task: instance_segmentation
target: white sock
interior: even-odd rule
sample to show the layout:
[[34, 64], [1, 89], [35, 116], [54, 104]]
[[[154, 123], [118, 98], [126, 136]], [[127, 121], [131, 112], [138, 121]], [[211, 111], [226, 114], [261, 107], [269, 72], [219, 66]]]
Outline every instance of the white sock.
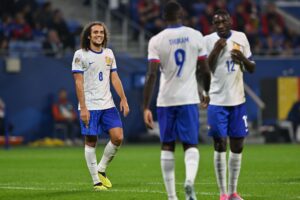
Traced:
[[96, 184], [100, 182], [97, 171], [97, 164], [96, 153], [96, 149], [95, 147], [91, 147], [87, 145], [85, 145], [85, 157], [88, 168], [94, 184]]
[[177, 199], [175, 185], [175, 173], [174, 152], [170, 151], [166, 151], [162, 150], [161, 153], [161, 165], [162, 173], [165, 185], [169, 200], [173, 199]]
[[106, 146], [103, 153], [101, 160], [98, 165], [98, 171], [101, 172], [105, 172], [106, 169], [109, 163], [111, 162], [119, 148], [120, 147], [115, 145], [110, 141], [109, 141]]
[[237, 187], [238, 179], [240, 172], [242, 156], [242, 155], [240, 152], [239, 154], [230, 152], [229, 154], [228, 169], [229, 173], [228, 180], [228, 194], [232, 194], [237, 192]]
[[219, 152], [215, 151], [214, 154], [214, 163], [215, 171], [217, 182], [221, 196], [223, 194], [227, 194], [226, 185], [226, 152]]
[[197, 148], [193, 147], [194, 148], [188, 148], [185, 152], [185, 159], [184, 157], [185, 162], [186, 178], [185, 183], [189, 182], [190, 183], [193, 185], [197, 174], [199, 162], [200, 157], [199, 152]]

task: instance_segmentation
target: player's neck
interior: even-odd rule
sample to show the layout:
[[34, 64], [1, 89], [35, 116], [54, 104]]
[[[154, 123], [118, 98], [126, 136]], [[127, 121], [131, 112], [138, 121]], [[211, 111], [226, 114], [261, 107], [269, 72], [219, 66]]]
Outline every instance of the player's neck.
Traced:
[[182, 26], [182, 24], [181, 20], [177, 19], [179, 20], [169, 21], [167, 23], [167, 27], [177, 27]]

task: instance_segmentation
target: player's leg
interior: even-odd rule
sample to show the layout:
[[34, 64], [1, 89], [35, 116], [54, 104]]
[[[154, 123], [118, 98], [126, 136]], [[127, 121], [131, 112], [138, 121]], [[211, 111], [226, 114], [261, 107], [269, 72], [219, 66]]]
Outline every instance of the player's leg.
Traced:
[[238, 196], [237, 191], [238, 178], [240, 173], [242, 157], [243, 144], [244, 138], [236, 138], [230, 137], [230, 149], [228, 165], [228, 170], [229, 174], [228, 179], [228, 194], [230, 194], [229, 200], [241, 200], [241, 197]]
[[185, 190], [185, 195], [187, 200], [197, 200], [196, 195], [194, 189], [194, 184], [196, 176], [197, 175], [200, 156], [199, 151], [197, 147], [199, 140], [199, 109], [196, 103], [191, 105], [178, 106], [177, 116], [176, 121], [176, 131], [180, 140], [183, 144], [184, 152], [184, 157], [186, 177], [184, 186]]
[[227, 138], [215, 137], [213, 138], [214, 144], [214, 165], [216, 178], [220, 193], [220, 200], [226, 200], [227, 198], [227, 185], [226, 181], [227, 169], [226, 154]]
[[106, 189], [102, 184], [98, 176], [97, 167], [96, 147], [97, 141], [98, 127], [98, 123], [97, 123], [99, 116], [97, 111], [90, 111], [90, 120], [89, 125], [87, 128], [82, 121], [81, 119], [80, 122], [81, 128], [81, 132], [85, 137], [85, 159], [91, 176], [94, 184], [94, 189], [97, 190], [106, 190]]
[[209, 133], [208, 131], [209, 136], [213, 137], [214, 145], [214, 165], [215, 173], [219, 190], [220, 192], [220, 200], [227, 200], [227, 187], [226, 176], [227, 172], [226, 151], [227, 141], [228, 121], [229, 113], [226, 107], [209, 105], [208, 110], [208, 117]]
[[106, 169], [113, 159], [117, 153], [117, 152], [121, 145], [123, 140], [123, 129], [121, 128], [113, 128], [109, 130], [110, 137], [111, 139], [110, 140], [105, 147], [102, 157], [98, 165], [98, 170], [100, 179], [102, 182], [105, 187], [110, 188], [112, 187], [112, 185], [110, 181], [107, 177], [106, 173]]
[[236, 106], [235, 105], [232, 109], [230, 115], [229, 133], [230, 139], [230, 151], [228, 165], [228, 170], [229, 174], [228, 179], [228, 188], [229, 200], [239, 200], [243, 199], [237, 194], [237, 188], [239, 175], [240, 173], [242, 157], [242, 153], [244, 144], [244, 138], [247, 136], [248, 132], [247, 122], [247, 118], [245, 110], [245, 106], [246, 105], [243, 104]]
[[168, 200], [176, 200], [178, 199], [176, 194], [175, 179], [175, 159], [174, 155], [175, 147], [176, 135], [173, 128], [175, 116], [174, 113], [174, 109], [171, 107], [158, 107], [157, 110], [158, 119], [160, 130], [160, 139], [162, 144], [161, 149], [161, 155], [160, 159], [161, 163], [161, 168], [164, 182], [168, 197]]
[[102, 181], [103, 185], [107, 187], [108, 188], [112, 187], [111, 181], [107, 178], [106, 174], [106, 170], [108, 166], [115, 156], [122, 143], [123, 139], [123, 133], [122, 124], [120, 119], [119, 114], [115, 107], [104, 111], [101, 120], [102, 127], [104, 131], [109, 133], [110, 136], [110, 140], [105, 147], [103, 154], [100, 161], [98, 165], [98, 169], [100, 180]]

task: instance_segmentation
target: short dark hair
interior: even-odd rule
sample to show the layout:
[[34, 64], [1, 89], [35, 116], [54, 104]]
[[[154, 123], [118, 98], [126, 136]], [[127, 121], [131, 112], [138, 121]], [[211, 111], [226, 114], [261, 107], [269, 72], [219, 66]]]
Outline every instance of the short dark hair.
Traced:
[[218, 9], [218, 10], [214, 12], [214, 16], [217, 15], [225, 15], [230, 16], [229, 12], [226, 10], [222, 9]]
[[94, 21], [87, 24], [84, 28], [81, 33], [81, 39], [80, 44], [82, 49], [87, 50], [91, 49], [90, 48], [90, 41], [89, 37], [91, 34], [91, 28], [96, 25], [99, 25], [103, 27], [104, 31], [104, 39], [102, 45], [102, 47], [106, 48], [108, 41], [108, 34], [109, 36], [108, 30], [106, 26], [103, 22], [98, 21]]
[[169, 21], [173, 21], [177, 20], [177, 19], [179, 16], [182, 9], [181, 5], [177, 2], [172, 0], [170, 1], [168, 1], [165, 5], [163, 11], [164, 14], [163, 15], [165, 20]]

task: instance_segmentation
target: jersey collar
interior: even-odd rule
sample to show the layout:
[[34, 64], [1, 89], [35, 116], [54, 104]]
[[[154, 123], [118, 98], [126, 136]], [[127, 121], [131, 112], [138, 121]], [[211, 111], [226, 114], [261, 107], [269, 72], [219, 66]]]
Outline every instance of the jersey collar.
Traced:
[[172, 25], [168, 25], [167, 28], [167, 29], [172, 28], [179, 28], [183, 26], [182, 24], [176, 24]]
[[[232, 33], [231, 29], [229, 33], [229, 35], [224, 39], [229, 39], [231, 37]], [[219, 38], [221, 38], [218, 34], [217, 32], [216, 32]]]
[[97, 54], [101, 54], [103, 52], [103, 48], [102, 47], [100, 51], [95, 51], [91, 49], [89, 49], [90, 51]]

